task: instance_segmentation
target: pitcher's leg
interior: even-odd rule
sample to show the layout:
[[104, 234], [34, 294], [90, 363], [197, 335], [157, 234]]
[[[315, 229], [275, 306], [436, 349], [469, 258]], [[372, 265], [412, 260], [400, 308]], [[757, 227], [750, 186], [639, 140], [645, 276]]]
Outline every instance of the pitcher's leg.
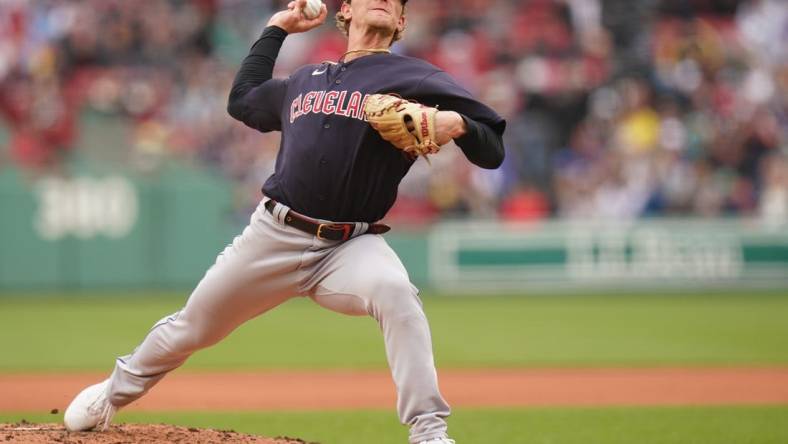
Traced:
[[401, 421], [410, 426], [410, 442], [417, 443], [426, 440], [446, 437], [447, 425], [445, 419], [450, 413], [450, 408], [440, 394], [433, 357], [431, 337], [428, 323], [415, 287], [409, 281], [407, 273], [396, 255], [380, 236], [364, 235], [349, 241], [336, 249], [326, 260], [318, 273], [323, 276], [313, 293], [313, 299], [324, 307], [347, 314], [369, 314], [377, 320], [383, 333], [387, 357], [398, 394], [398, 413]]
[[170, 371], [182, 365], [190, 355], [200, 349], [208, 347], [218, 342], [244, 322], [282, 303], [291, 296], [292, 292], [283, 292], [257, 296], [233, 294], [225, 279], [231, 278], [231, 274], [223, 275], [218, 273], [204, 278], [193, 293], [183, 310], [161, 320], [153, 327], [139, 347], [131, 354], [118, 358], [110, 382], [110, 402], [119, 407], [126, 405], [141, 397]]
[[261, 250], [259, 236], [248, 227], [232, 245], [227, 247], [215, 264], [206, 274], [195, 289], [182, 310], [157, 322], [133, 353], [117, 359], [108, 390], [110, 402], [119, 407], [126, 405], [141, 397], [170, 371], [182, 365], [189, 356], [196, 351], [214, 344], [226, 336], [244, 322], [282, 303], [294, 294], [294, 278], [288, 279], [287, 270], [295, 266], [265, 256], [257, 259], [243, 250]]

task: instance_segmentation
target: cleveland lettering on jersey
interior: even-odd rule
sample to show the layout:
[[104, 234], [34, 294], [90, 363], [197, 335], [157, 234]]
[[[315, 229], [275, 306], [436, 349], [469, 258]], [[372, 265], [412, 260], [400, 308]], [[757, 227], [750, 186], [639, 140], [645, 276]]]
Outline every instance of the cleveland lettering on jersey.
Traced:
[[364, 121], [367, 120], [364, 114], [364, 105], [369, 94], [362, 95], [359, 91], [334, 90], [330, 91], [310, 91], [304, 94], [300, 94], [291, 102], [289, 120], [292, 125], [298, 118], [311, 113], [316, 114], [335, 115], [347, 117]]

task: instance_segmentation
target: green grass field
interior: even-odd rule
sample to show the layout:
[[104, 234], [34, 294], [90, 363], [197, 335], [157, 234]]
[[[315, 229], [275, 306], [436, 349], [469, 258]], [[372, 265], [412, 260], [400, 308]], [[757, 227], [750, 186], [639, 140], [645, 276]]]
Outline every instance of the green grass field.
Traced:
[[[788, 293], [722, 294], [619, 296], [424, 297], [425, 307], [433, 328], [436, 356], [440, 368], [671, 366], [788, 366]], [[457, 409], [449, 424], [459, 444], [682, 443], [788, 443], [788, 406], [733, 406], [729, 407]], [[178, 309], [184, 298], [170, 294], [141, 296], [56, 296], [20, 295], [0, 297], [0, 372], [108, 371], [115, 356], [130, 351], [156, 320]], [[386, 367], [381, 337], [372, 319], [344, 317], [324, 310], [307, 300], [297, 299], [242, 327], [224, 342], [195, 356], [186, 367], [193, 370], [364, 368]], [[328, 444], [404, 444], [407, 430], [398, 424], [393, 408], [389, 411], [159, 413], [120, 412], [120, 422], [160, 422], [231, 429], [267, 435], [287, 435]], [[56, 423], [60, 417], [34, 412], [1, 412], [0, 422], [26, 420]]]
[[[788, 365], [788, 294], [770, 293], [766, 294], [595, 296], [485, 297], [424, 297], [425, 307], [432, 326], [436, 357], [441, 368], [478, 367], [486, 368], [552, 366], [683, 366]], [[0, 358], [0, 372], [107, 370], [116, 356], [131, 351], [157, 319], [178, 310], [184, 299], [171, 294], [139, 297], [0, 297], [0, 346], [5, 352]], [[186, 367], [191, 369], [324, 368], [382, 368], [386, 366], [381, 335], [370, 318], [350, 318], [327, 311], [308, 300], [294, 300], [241, 327], [222, 343], [195, 355]]]

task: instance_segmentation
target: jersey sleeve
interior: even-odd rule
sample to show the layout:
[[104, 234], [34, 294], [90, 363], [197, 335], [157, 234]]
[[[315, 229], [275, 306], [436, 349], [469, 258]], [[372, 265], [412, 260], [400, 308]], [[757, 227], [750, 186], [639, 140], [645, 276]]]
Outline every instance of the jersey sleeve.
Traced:
[[430, 106], [437, 106], [439, 110], [454, 111], [477, 122], [485, 124], [494, 130], [497, 134], [502, 135], [505, 129], [506, 124], [505, 120], [489, 107], [475, 99], [471, 93], [457, 83], [453, 78], [443, 71], [437, 70], [423, 78], [415, 88], [405, 97]]
[[279, 28], [275, 27], [267, 27], [252, 47], [249, 54], [244, 60], [235, 78], [228, 101], [228, 113], [234, 118], [255, 129], [264, 132], [281, 130], [281, 112], [287, 88], [287, 79], [272, 79], [276, 58], [287, 33]]
[[287, 86], [287, 79], [271, 79], [254, 87], [241, 96], [228, 107], [228, 112], [236, 119], [250, 127], [262, 132], [281, 131], [281, 111]]

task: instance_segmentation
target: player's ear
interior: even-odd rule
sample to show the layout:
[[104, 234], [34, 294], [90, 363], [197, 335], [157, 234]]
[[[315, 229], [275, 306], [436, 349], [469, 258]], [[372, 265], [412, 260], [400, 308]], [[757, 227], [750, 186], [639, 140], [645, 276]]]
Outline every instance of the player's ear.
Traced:
[[405, 29], [407, 24], [407, 19], [404, 9], [403, 12], [399, 19], [397, 27], [397, 29], [400, 33], [404, 32]]
[[340, 12], [344, 19], [349, 22], [351, 20], [352, 16], [352, 9], [350, 3], [346, 1], [343, 1], [340, 8]]

